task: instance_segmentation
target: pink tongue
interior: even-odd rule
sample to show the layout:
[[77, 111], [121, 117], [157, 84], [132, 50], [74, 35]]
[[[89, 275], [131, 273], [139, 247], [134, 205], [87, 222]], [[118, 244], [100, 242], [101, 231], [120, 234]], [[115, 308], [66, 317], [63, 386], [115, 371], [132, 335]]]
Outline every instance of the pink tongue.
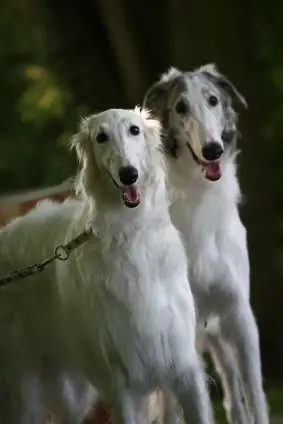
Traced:
[[122, 191], [123, 199], [129, 202], [134, 203], [140, 198], [140, 194], [138, 186], [134, 184], [134, 185], [123, 187]]
[[218, 178], [221, 176], [221, 172], [220, 163], [218, 162], [212, 162], [207, 165], [206, 166], [204, 170], [205, 170], [205, 174], [207, 178], [209, 178], [213, 179]]

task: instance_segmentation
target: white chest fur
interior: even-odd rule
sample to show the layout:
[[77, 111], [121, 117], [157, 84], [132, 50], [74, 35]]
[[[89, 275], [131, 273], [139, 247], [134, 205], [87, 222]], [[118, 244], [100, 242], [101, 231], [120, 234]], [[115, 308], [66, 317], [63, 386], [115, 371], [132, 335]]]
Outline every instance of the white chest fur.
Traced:
[[194, 344], [195, 314], [192, 295], [187, 278], [187, 264], [186, 255], [177, 230], [171, 225], [170, 220], [154, 222], [154, 228], [130, 228], [111, 235], [95, 238], [84, 246], [75, 259], [67, 264], [60, 264], [59, 281], [67, 280], [67, 273], [72, 273], [72, 287], [67, 296], [64, 290], [64, 302], [68, 327], [72, 329], [71, 339], [73, 339], [72, 354], [75, 360], [84, 365], [88, 374], [95, 358], [100, 365], [99, 370], [93, 370], [94, 380], [102, 381], [106, 375], [113, 373], [113, 368], [119, 369], [130, 382], [143, 385], [145, 381], [153, 386], [167, 377], [173, 365], [182, 368], [188, 360], [188, 344]]
[[217, 313], [217, 302], [221, 301], [221, 292], [224, 298], [235, 288], [243, 292], [244, 296], [249, 296], [249, 265], [246, 241], [246, 231], [240, 219], [238, 209], [238, 200], [240, 193], [235, 171], [235, 164], [230, 164], [219, 182], [209, 182], [204, 180], [194, 181], [186, 187], [186, 197], [181, 198], [173, 203], [170, 211], [173, 222], [183, 235], [189, 263], [189, 277], [193, 293], [197, 302], [200, 314], [210, 314]]

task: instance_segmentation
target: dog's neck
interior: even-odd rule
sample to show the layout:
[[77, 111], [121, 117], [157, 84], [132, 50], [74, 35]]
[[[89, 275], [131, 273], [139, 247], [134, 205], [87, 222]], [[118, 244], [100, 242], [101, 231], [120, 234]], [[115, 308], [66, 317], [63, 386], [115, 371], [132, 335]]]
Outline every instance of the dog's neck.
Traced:
[[207, 180], [202, 173], [200, 166], [196, 164], [189, 152], [183, 152], [176, 157], [177, 158], [167, 155], [168, 171], [168, 181], [170, 203], [181, 201], [190, 203], [192, 196], [195, 200], [199, 199], [199, 202], [205, 196], [213, 196], [216, 202], [228, 202], [236, 205], [239, 203], [241, 196], [240, 189], [236, 172], [236, 165], [235, 156], [227, 155], [224, 156], [222, 166], [222, 176], [218, 181], [212, 182]]
[[111, 206], [107, 201], [107, 203], [100, 199], [96, 199], [88, 215], [88, 219], [95, 230], [101, 237], [111, 234], [115, 237], [118, 234], [125, 233], [142, 229], [147, 225], [152, 226], [152, 221], [170, 220], [168, 208], [167, 190], [165, 181], [160, 181], [151, 184], [150, 186], [141, 189], [141, 201], [138, 207], [132, 209], [127, 207], [122, 201]]

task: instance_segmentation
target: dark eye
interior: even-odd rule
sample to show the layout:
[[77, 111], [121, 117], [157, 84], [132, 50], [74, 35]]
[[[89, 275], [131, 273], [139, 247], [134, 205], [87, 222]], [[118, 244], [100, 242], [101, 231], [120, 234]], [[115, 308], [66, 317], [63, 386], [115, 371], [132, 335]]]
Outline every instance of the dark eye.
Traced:
[[183, 101], [185, 100], [179, 100], [176, 105], [175, 107], [175, 111], [179, 114], [184, 114], [188, 113], [189, 109], [187, 104]]
[[139, 127], [135, 125], [131, 125], [129, 129], [130, 134], [136, 136], [140, 134], [140, 129]]
[[108, 136], [105, 132], [102, 132], [98, 134], [96, 138], [97, 142], [100, 144], [105, 142], [108, 141], [109, 137]]
[[216, 96], [212, 95], [210, 97], [209, 95], [208, 101], [209, 105], [213, 107], [215, 107], [218, 103], [218, 98]]

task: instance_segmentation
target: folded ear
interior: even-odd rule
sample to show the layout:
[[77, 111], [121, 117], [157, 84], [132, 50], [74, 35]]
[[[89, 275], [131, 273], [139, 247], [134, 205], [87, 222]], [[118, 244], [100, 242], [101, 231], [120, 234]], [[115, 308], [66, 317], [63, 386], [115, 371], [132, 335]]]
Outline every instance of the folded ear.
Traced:
[[170, 68], [166, 73], [162, 74], [160, 80], [152, 85], [147, 91], [144, 97], [143, 107], [150, 109], [154, 115], [158, 116], [162, 119], [162, 114], [167, 105], [167, 101], [171, 90], [175, 83], [177, 78], [182, 75], [181, 71], [175, 68]]
[[143, 103], [144, 107], [149, 109], [154, 115], [160, 119], [162, 126], [163, 137], [162, 139], [166, 152], [170, 152], [174, 157], [176, 154], [177, 146], [176, 142], [176, 138], [170, 128], [169, 115], [171, 109], [170, 104], [170, 97], [173, 92], [174, 88], [182, 76], [182, 72], [175, 68], [171, 68], [167, 73], [163, 74], [160, 80], [149, 88], [145, 95]]
[[81, 165], [81, 169], [77, 177], [75, 186], [75, 190], [78, 196], [94, 196], [95, 192], [94, 184], [99, 184], [100, 174], [95, 158], [93, 150], [92, 143], [90, 139], [88, 127], [88, 119], [84, 117], [81, 121], [79, 131], [71, 138], [70, 145], [70, 149], [75, 149], [79, 162]]
[[140, 113], [144, 120], [146, 129], [148, 133], [149, 134], [157, 138], [160, 138], [162, 127], [160, 120], [156, 117], [154, 117], [152, 112], [148, 108], [142, 107], [137, 107], [136, 106], [135, 111], [139, 111], [137, 112]]
[[148, 90], [145, 95], [143, 103], [143, 107], [148, 108], [155, 116], [162, 117], [162, 114], [166, 105], [167, 94], [169, 85], [168, 82], [166, 82], [158, 81], [158, 82], [152, 85]]
[[83, 164], [84, 158], [86, 157], [90, 142], [89, 137], [89, 135], [87, 129], [87, 122], [86, 118], [82, 118], [82, 119], [79, 126], [79, 131], [75, 134], [72, 137], [70, 141], [70, 150], [75, 149], [80, 164]]
[[176, 78], [176, 77], [181, 75], [183, 73], [180, 70], [174, 67], [170, 67], [167, 72], [163, 73], [161, 76], [160, 81], [165, 82], [167, 82], [171, 80]]
[[198, 69], [200, 70], [199, 71], [203, 73], [203, 75], [211, 81], [217, 86], [221, 88], [233, 101], [238, 101], [244, 108], [248, 108], [247, 103], [244, 97], [236, 88], [230, 80], [219, 72], [214, 64], [207, 64]]
[[202, 66], [198, 69], [195, 71], [203, 72], [207, 72], [213, 75], [219, 75], [219, 72], [216, 65], [213, 63], [209, 63]]

